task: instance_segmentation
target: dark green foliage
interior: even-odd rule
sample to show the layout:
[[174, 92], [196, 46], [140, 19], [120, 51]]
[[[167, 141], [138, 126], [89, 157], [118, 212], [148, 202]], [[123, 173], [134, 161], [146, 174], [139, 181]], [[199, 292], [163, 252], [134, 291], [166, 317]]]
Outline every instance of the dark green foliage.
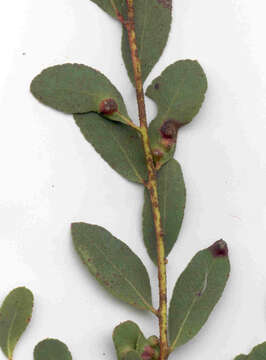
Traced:
[[60, 341], [55, 339], [46, 339], [37, 344], [37, 345], [34, 350], [34, 360], [72, 360], [72, 357], [66, 345]]
[[30, 320], [32, 315], [33, 301], [33, 296], [30, 290], [24, 287], [19, 287], [10, 292], [8, 296], [5, 299], [1, 307], [0, 312], [0, 345], [4, 353], [8, 359], [12, 359], [14, 349], [19, 339], [25, 330]]
[[[172, 14], [172, 0], [134, 0], [135, 20], [136, 41], [138, 48], [138, 55], [141, 62], [142, 72], [142, 80], [144, 82], [154, 66], [159, 59], [164, 49], [167, 42], [171, 24]], [[135, 86], [134, 75], [126, 28], [123, 29], [122, 46], [122, 54], [128, 73], [133, 85]]]
[[131, 321], [127, 321], [125, 322], [120, 324], [114, 329], [113, 334], [113, 340], [115, 347], [117, 355], [118, 360], [120, 360], [124, 359], [127, 353], [136, 350], [138, 338], [143, 335], [140, 329], [137, 324]]
[[197, 253], [179, 278], [175, 286], [170, 304], [169, 315], [169, 329], [170, 341], [172, 348], [174, 348], [184, 344], [196, 335], [207, 320], [209, 316], [222, 294], [228, 278], [230, 270], [227, 245], [223, 240], [219, 240], [210, 247]]
[[265, 342], [261, 344], [253, 348], [253, 349], [249, 355], [244, 355], [242, 354], [236, 357], [235, 360], [265, 360], [266, 358], [266, 342]]
[[91, 225], [83, 223], [72, 224], [72, 236], [76, 250], [92, 275], [96, 278], [98, 282], [108, 290], [111, 294], [123, 301], [140, 309], [152, 310], [151, 290], [149, 277], [145, 267], [141, 261], [129, 248], [126, 244], [114, 237], [108, 231], [101, 227], [95, 225]]
[[[171, 26], [172, 14], [172, 0], [134, 0], [134, 6], [135, 18], [134, 22], [136, 35], [136, 41], [138, 48], [138, 55], [141, 62], [142, 72], [142, 79], [144, 82], [154, 66], [158, 61], [166, 45]], [[111, 16], [117, 19], [117, 15], [115, 9], [127, 20], [127, 11], [126, 0], [91, 0], [95, 3]], [[129, 77], [134, 87], [135, 86], [134, 75], [132, 64], [130, 48], [128, 42], [127, 30], [123, 26], [122, 47], [122, 53], [125, 65], [127, 69]]]
[[178, 129], [182, 126], [190, 122], [200, 109], [207, 89], [207, 80], [203, 70], [197, 61], [187, 60], [181, 60], [167, 67], [159, 77], [154, 80], [147, 90], [146, 95], [156, 102], [158, 109], [158, 113], [156, 117], [151, 123], [149, 127], [149, 136], [154, 157], [158, 165], [161, 165], [169, 160], [174, 154]]
[[75, 120], [86, 140], [92, 144], [95, 149], [109, 165], [121, 175], [132, 182], [143, 183], [147, 178], [147, 170], [142, 143], [138, 133], [132, 128], [125, 125], [106, 120], [96, 113], [87, 113], [89, 114], [75, 115]]
[[100, 72], [84, 65], [76, 64], [65, 64], [52, 67], [46, 69], [33, 80], [31, 84], [31, 91], [37, 99], [46, 105], [63, 112], [72, 114], [77, 113], [86, 113], [92, 111], [105, 114], [105, 117], [117, 121], [126, 123], [124, 117], [128, 118], [127, 111], [123, 100], [120, 94], [108, 79]]
[[[129, 321], [123, 322], [114, 329], [113, 338], [118, 360], [151, 360], [166, 359], [175, 348], [184, 344], [196, 335], [205, 323], [222, 294], [230, 272], [227, 244], [221, 239], [208, 248], [197, 253], [176, 282], [169, 309], [168, 324], [170, 344], [167, 349], [167, 334], [166, 303], [167, 291], [165, 271], [166, 260], [178, 237], [182, 224], [186, 199], [186, 191], [182, 171], [178, 162], [173, 159], [179, 128], [191, 122], [201, 108], [207, 88], [207, 81], [204, 71], [197, 61], [183, 60], [170, 65], [149, 86], [146, 93], [157, 105], [158, 113], [147, 130], [142, 85], [137, 81], [137, 94], [140, 122], [139, 128], [130, 121], [122, 96], [110, 81], [98, 71], [84, 65], [74, 64], [59, 65], [46, 69], [32, 81], [31, 92], [41, 102], [57, 110], [72, 114], [84, 137], [110, 166], [127, 180], [144, 185], [143, 230], [144, 243], [153, 262], [157, 265], [157, 250], [154, 219], [162, 238], [158, 273], [160, 288], [159, 310], [153, 309], [152, 302], [150, 280], [146, 269], [139, 257], [124, 243], [116, 238], [102, 227], [81, 223], [72, 223], [72, 237], [77, 252], [85, 266], [98, 282], [113, 296], [139, 309], [148, 310], [159, 317], [161, 341], [155, 336], [146, 338], [136, 323]], [[136, 78], [144, 82], [159, 59], [166, 45], [172, 21], [172, 0], [134, 0], [128, 9], [126, 0], [91, 0], [107, 13], [121, 22], [123, 30], [122, 43], [122, 55], [131, 81], [135, 87], [133, 64]], [[26, 327], [31, 315], [33, 300], [32, 294], [26, 288], [18, 288], [9, 294], [0, 310], [0, 344], [6, 356], [11, 359], [15, 345]], [[45, 339], [34, 348], [34, 360], [72, 360], [72, 356], [65, 344], [55, 339]], [[266, 342], [254, 348], [249, 355], [240, 355], [234, 360], [266, 360]], [[128, 33], [132, 41], [129, 45]], [[141, 62], [135, 61], [137, 56]]]
[[113, 336], [113, 340], [116, 350], [118, 360], [131, 359], [133, 360], [142, 358], [143, 359], [158, 359], [159, 355], [159, 351], [158, 340], [155, 336], [146, 339], [138, 325], [131, 321], [127, 321], [120, 324], [114, 329]]
[[[157, 176], [157, 180], [159, 200], [159, 206], [162, 220], [162, 224], [164, 235], [165, 253], [167, 257], [176, 242], [181, 226], [184, 214], [184, 211], [186, 196], [185, 186], [182, 171], [180, 166], [176, 160], [172, 159], [160, 169]], [[145, 188], [145, 199], [143, 211], [143, 231], [144, 241], [149, 254], [154, 263], [157, 263], [156, 238], [151, 203], [148, 191]]]
[[130, 351], [125, 355], [124, 360], [141, 360], [141, 358], [137, 351], [133, 351], [135, 350], [131, 351]]

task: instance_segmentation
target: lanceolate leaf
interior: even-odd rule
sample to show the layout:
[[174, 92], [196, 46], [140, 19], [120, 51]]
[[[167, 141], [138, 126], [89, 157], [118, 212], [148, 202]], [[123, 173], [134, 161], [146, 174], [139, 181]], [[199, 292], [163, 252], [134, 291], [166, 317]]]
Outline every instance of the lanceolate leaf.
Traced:
[[128, 116], [124, 102], [119, 92], [112, 84], [102, 73], [84, 65], [76, 64], [65, 64], [48, 68], [36, 77], [31, 84], [31, 91], [36, 98], [43, 103], [51, 107], [63, 112], [72, 114], [77, 113], [86, 113], [92, 111], [104, 114], [104, 116], [113, 120], [126, 123]]
[[34, 350], [34, 360], [72, 360], [72, 357], [66, 345], [58, 340], [54, 339], [47, 339], [42, 341], [38, 344], [37, 345]]
[[13, 352], [16, 345], [19, 339], [26, 328], [31, 318], [33, 305], [33, 296], [30, 290], [23, 287], [20, 287], [13, 290], [5, 299], [1, 307], [0, 312], [0, 345], [4, 353], [8, 359], [12, 359]]
[[113, 336], [113, 341], [116, 349], [118, 360], [122, 360], [129, 351], [136, 350], [137, 346], [137, 342], [139, 337], [140, 336], [144, 337], [140, 329], [137, 324], [131, 321], [127, 321], [120, 324], [114, 329]]
[[140, 309], [152, 310], [151, 290], [149, 277], [145, 267], [141, 261], [129, 248], [126, 244], [114, 237], [107, 231], [103, 228], [95, 225], [91, 225], [83, 223], [72, 224], [72, 235], [75, 246], [78, 253], [90, 272], [98, 281], [102, 285], [113, 295], [121, 300], [130, 304]]
[[[171, 12], [172, 8], [172, 0], [134, 0], [135, 20], [136, 41], [138, 48], [138, 53], [141, 63], [143, 82], [147, 77], [159, 59], [167, 42], [170, 29], [172, 16]], [[133, 84], [135, 84], [134, 79], [134, 75], [126, 28], [123, 29], [122, 46], [122, 52], [124, 61], [130, 78]]]
[[214, 307], [221, 296], [229, 276], [230, 268], [227, 245], [223, 240], [219, 240], [210, 247], [197, 253], [191, 261], [188, 266], [181, 275], [176, 284], [173, 293], [170, 305], [169, 314], [169, 329], [171, 348], [173, 349], [185, 343], [195, 336], [207, 320]]
[[243, 355], [243, 354], [236, 357], [235, 360], [265, 360], [266, 358], [266, 342], [265, 342], [261, 344], [253, 348], [253, 349], [249, 355]]
[[139, 183], [143, 183], [147, 178], [147, 170], [143, 148], [139, 134], [133, 129], [127, 126], [107, 120], [95, 113], [87, 113], [89, 114], [76, 115], [74, 116], [75, 120], [86, 140], [92, 144], [95, 149], [111, 167], [128, 180]]
[[[159, 204], [162, 221], [162, 225], [164, 234], [164, 240], [166, 256], [168, 256], [176, 241], [180, 230], [184, 214], [185, 201], [186, 197], [185, 185], [181, 168], [177, 161], [172, 158], [167, 164], [163, 166], [158, 173], [157, 177]], [[143, 211], [143, 231], [144, 241], [149, 254], [154, 263], [157, 263], [156, 237], [154, 225], [152, 209], [148, 191], [145, 188], [145, 199]]]
[[197, 61], [187, 60], [182, 60], [175, 63], [166, 68], [160, 76], [154, 80], [147, 90], [146, 95], [156, 102], [158, 109], [158, 113], [156, 117], [151, 123], [149, 127], [149, 134], [154, 157], [157, 163], [157, 167], [159, 167], [173, 156], [175, 150], [177, 133], [180, 127], [190, 122], [200, 109], [207, 89], [207, 80], [203, 70]]

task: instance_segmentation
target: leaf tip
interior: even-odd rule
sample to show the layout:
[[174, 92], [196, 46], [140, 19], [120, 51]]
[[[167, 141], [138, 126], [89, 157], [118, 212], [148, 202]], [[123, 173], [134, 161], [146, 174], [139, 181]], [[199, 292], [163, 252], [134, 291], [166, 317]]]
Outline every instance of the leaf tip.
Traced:
[[227, 257], [228, 255], [228, 248], [227, 243], [223, 240], [221, 239], [217, 241], [214, 244], [209, 247], [209, 249], [211, 252], [213, 256], [213, 257], [217, 258], [218, 257]]

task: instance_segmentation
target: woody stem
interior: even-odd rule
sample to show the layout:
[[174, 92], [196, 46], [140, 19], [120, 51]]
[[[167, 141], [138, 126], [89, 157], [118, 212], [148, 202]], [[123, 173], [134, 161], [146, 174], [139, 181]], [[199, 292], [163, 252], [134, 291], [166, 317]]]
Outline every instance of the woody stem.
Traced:
[[141, 68], [141, 62], [138, 53], [138, 49], [136, 41], [135, 25], [134, 20], [134, 0], [126, 0], [128, 9], [128, 17], [127, 21], [123, 20], [123, 23], [127, 30], [128, 38], [131, 54], [136, 89], [140, 126], [140, 131], [144, 149], [148, 172], [148, 180], [145, 185], [149, 193], [151, 202], [156, 236], [158, 269], [159, 293], [159, 307], [158, 312], [160, 335], [160, 360], [165, 360], [168, 356], [167, 323], [167, 292], [166, 269], [165, 249], [164, 246], [163, 231], [159, 206], [156, 173], [153, 160], [152, 152], [149, 141], [146, 113]]

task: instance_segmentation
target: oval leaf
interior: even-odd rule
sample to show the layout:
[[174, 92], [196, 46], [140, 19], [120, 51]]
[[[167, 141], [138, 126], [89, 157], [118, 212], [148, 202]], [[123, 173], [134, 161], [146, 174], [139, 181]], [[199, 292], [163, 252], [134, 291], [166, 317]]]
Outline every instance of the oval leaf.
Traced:
[[[135, 20], [136, 41], [138, 48], [138, 55], [141, 61], [142, 75], [143, 83], [159, 59], [166, 45], [171, 26], [172, 14], [172, 0], [134, 0]], [[126, 29], [123, 29], [122, 46], [122, 54], [130, 79], [135, 87], [134, 74], [132, 64], [130, 48], [128, 42], [128, 37]]]
[[197, 253], [191, 261], [188, 266], [181, 275], [176, 284], [173, 293], [170, 305], [169, 314], [169, 330], [171, 347], [172, 351], [174, 348], [184, 344], [196, 335], [207, 320], [211, 312], [221, 296], [229, 276], [230, 268], [227, 245], [223, 240], [219, 240], [210, 247]]
[[244, 360], [248, 359], [248, 356], [246, 355], [242, 355], [242, 354], [238, 356], [233, 360]]
[[148, 178], [144, 153], [142, 143], [138, 133], [133, 129], [125, 125], [109, 121], [108, 121], [96, 113], [87, 113], [89, 114], [76, 115], [74, 116], [75, 120], [86, 140], [91, 143], [95, 149], [110, 166], [122, 176], [131, 181], [139, 183], [143, 183]]
[[145, 267], [141, 261], [130, 249], [126, 244], [114, 237], [108, 231], [101, 227], [95, 225], [91, 225], [83, 223], [72, 224], [72, 236], [76, 249], [82, 260], [86, 265], [88, 269], [101, 285], [102, 285], [114, 296], [140, 309], [146, 309], [152, 311], [151, 289], [149, 277]]
[[32, 315], [33, 301], [33, 296], [30, 290], [24, 287], [19, 287], [10, 292], [8, 296], [5, 299], [1, 307], [0, 312], [0, 345], [4, 353], [8, 359], [12, 359], [13, 352], [16, 345], [19, 339], [26, 328], [30, 320]]
[[65, 344], [56, 339], [46, 339], [37, 344], [34, 350], [34, 360], [72, 360], [72, 356], [67, 347]]
[[175, 151], [177, 134], [180, 127], [189, 123], [198, 112], [203, 102], [207, 88], [207, 80], [204, 72], [200, 65], [197, 61], [187, 60], [182, 60], [175, 63], [166, 68], [160, 76], [154, 80], [147, 90], [146, 95], [156, 102], [158, 109], [158, 113], [156, 117], [151, 123], [149, 127], [149, 134], [154, 157], [157, 164], [157, 168], [169, 160], [173, 156]]
[[[167, 258], [176, 241], [181, 227], [184, 214], [186, 195], [185, 185], [181, 168], [176, 160], [172, 159], [158, 172], [157, 179], [159, 202], [159, 206], [162, 220], [162, 224], [164, 235], [165, 253]], [[157, 264], [156, 234], [155, 231], [151, 203], [148, 191], [145, 188], [145, 196], [143, 212], [143, 230], [144, 242], [150, 257], [155, 264]]]
[[119, 92], [112, 84], [102, 73], [84, 65], [76, 64], [65, 64], [51, 67], [46, 69], [33, 80], [31, 84], [31, 92], [39, 101], [57, 110], [72, 114], [77, 113], [86, 113], [92, 111], [104, 114], [107, 118], [120, 122], [127, 123], [128, 114], [123, 100]]
[[138, 338], [143, 335], [140, 329], [137, 324], [131, 321], [127, 321], [120, 324], [114, 329], [113, 334], [113, 340], [115, 347], [118, 359], [118, 360], [122, 360], [129, 351], [136, 350]]

